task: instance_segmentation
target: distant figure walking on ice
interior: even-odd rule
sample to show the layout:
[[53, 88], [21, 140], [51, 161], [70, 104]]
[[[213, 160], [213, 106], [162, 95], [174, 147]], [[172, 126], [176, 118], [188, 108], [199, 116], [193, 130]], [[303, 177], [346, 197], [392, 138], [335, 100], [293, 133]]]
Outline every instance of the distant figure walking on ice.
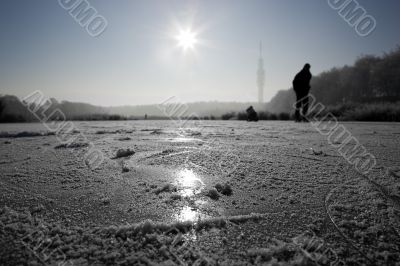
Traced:
[[311, 87], [310, 83], [312, 76], [310, 70], [311, 66], [307, 63], [299, 73], [295, 77], [293, 81], [293, 88], [296, 94], [296, 101], [295, 122], [306, 121], [305, 115], [306, 116], [308, 111], [309, 99], [308, 95]]

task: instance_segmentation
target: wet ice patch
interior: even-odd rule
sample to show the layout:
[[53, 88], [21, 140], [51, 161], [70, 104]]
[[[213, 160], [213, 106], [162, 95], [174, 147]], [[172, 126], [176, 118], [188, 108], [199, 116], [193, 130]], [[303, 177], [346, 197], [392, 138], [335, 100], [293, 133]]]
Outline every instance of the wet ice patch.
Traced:
[[200, 213], [197, 209], [197, 208], [186, 206], [180, 209], [180, 210], [176, 215], [176, 220], [178, 220], [180, 222], [188, 222], [186, 221], [193, 222], [198, 221], [205, 218], [207, 218], [209, 217], [205, 215]]
[[177, 172], [176, 183], [180, 190], [180, 193], [185, 197], [190, 197], [200, 193], [205, 186], [204, 182], [201, 179], [193, 170], [185, 168]]

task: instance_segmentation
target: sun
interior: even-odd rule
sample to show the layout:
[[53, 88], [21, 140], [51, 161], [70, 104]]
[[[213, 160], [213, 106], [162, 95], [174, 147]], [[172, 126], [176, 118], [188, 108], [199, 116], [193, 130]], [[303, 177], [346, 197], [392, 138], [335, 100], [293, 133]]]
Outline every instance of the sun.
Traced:
[[178, 46], [182, 48], [185, 51], [189, 50], [193, 50], [197, 42], [196, 33], [195, 33], [190, 29], [186, 29], [188, 30], [181, 30], [177, 36], [176, 35], [176, 39], [178, 42]]

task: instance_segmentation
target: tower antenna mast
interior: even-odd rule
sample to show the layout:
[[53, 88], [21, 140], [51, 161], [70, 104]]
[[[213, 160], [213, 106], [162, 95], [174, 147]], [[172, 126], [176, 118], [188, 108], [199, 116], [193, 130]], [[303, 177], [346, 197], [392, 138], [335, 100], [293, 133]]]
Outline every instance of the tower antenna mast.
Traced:
[[258, 65], [257, 76], [258, 94], [258, 101], [259, 103], [263, 103], [264, 101], [264, 93], [265, 77], [264, 62], [262, 54], [262, 43], [260, 40], [259, 49], [259, 56]]

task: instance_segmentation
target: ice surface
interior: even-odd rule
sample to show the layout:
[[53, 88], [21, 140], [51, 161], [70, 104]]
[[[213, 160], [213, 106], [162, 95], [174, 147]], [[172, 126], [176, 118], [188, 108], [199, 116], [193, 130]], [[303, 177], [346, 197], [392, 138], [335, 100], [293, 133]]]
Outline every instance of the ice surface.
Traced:
[[[343, 252], [348, 240], [376, 261], [376, 265], [394, 265], [393, 261], [399, 260], [399, 203], [397, 198], [400, 194], [399, 173], [399, 124], [343, 123], [365, 147], [376, 156], [378, 164], [370, 174], [370, 179], [386, 189], [384, 193], [358, 174], [350, 164], [309, 124], [296, 124], [288, 122], [270, 122], [250, 123], [235, 121], [209, 121], [181, 129], [174, 121], [120, 121], [116, 122], [76, 122], [76, 129], [88, 139], [61, 144], [56, 136], [40, 128], [39, 124], [0, 125], [0, 136], [4, 139], [0, 144], [0, 207], [8, 206], [14, 210], [1, 210], [0, 243], [19, 243], [24, 233], [39, 230], [66, 250], [66, 256], [79, 264], [79, 257], [84, 257], [82, 264], [132, 264], [167, 263], [180, 264], [179, 260], [191, 264], [209, 260], [211, 265], [226, 262], [230, 264], [293, 263], [314, 258], [315, 252], [294, 247], [291, 239], [311, 229], [344, 259], [366, 263], [366, 259], [354, 247], [348, 252]], [[98, 169], [91, 170], [85, 163], [88, 142], [103, 153], [105, 159]], [[11, 250], [0, 254], [1, 259], [7, 254], [23, 254], [12, 259], [31, 259], [35, 256], [18, 246], [6, 245]], [[327, 211], [343, 235], [338, 232], [326, 218]], [[173, 249], [180, 246], [191, 247], [185, 252]], [[209, 191], [218, 196], [218, 201], [209, 197]], [[78, 135], [73, 132], [65, 137]]]

